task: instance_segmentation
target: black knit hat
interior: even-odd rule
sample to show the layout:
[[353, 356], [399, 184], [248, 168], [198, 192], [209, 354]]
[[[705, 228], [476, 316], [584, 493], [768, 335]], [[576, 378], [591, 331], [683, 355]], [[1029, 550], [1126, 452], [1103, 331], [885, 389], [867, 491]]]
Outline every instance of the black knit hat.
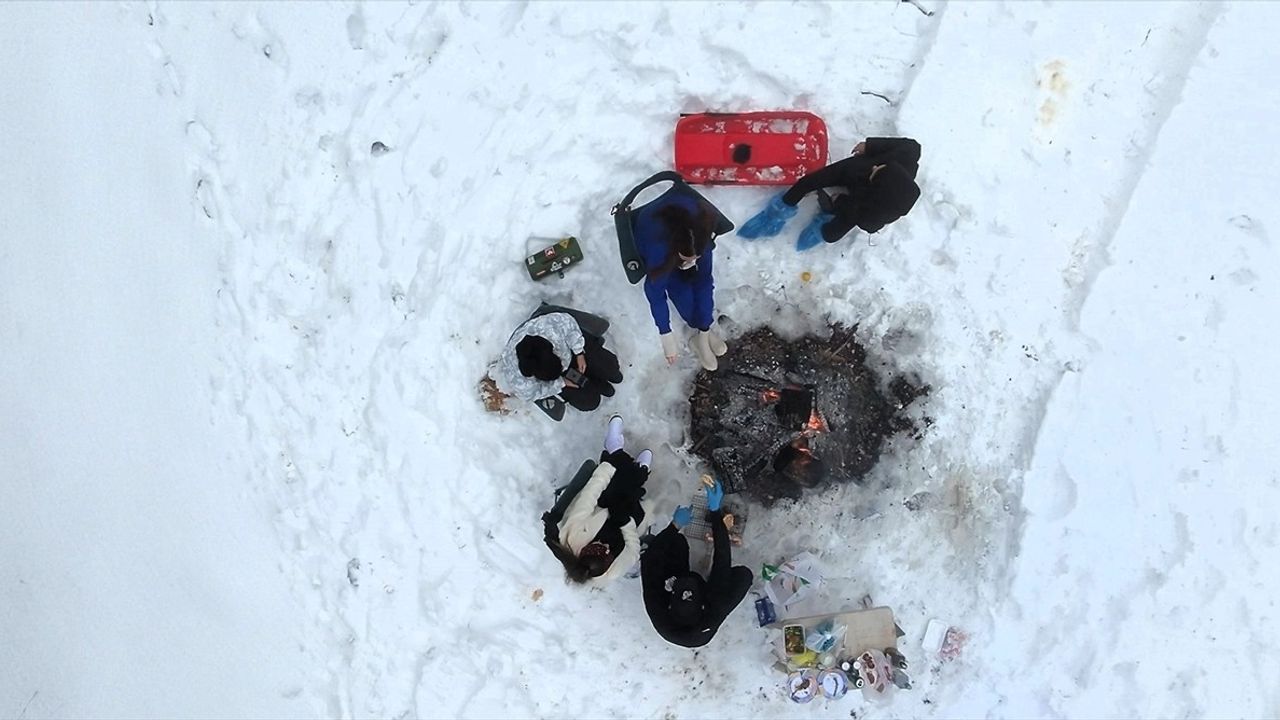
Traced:
[[522, 374], [527, 377], [534, 377], [543, 381], [550, 381], [560, 377], [564, 369], [559, 358], [555, 355], [551, 342], [539, 336], [530, 335], [522, 339], [516, 346], [516, 352], [519, 368]]
[[878, 171], [872, 181], [872, 185], [876, 188], [876, 199], [879, 204], [893, 211], [900, 216], [906, 215], [914, 205], [921, 193], [911, 174], [899, 164], [894, 162], [889, 162], [885, 167]]

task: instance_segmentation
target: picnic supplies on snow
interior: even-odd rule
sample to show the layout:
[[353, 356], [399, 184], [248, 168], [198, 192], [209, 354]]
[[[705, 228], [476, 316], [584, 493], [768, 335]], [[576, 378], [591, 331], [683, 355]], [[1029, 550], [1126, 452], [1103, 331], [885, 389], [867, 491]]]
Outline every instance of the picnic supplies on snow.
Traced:
[[783, 633], [784, 651], [789, 656], [794, 656], [802, 654], [806, 652], [805, 641], [805, 634], [803, 625], [788, 625], [783, 628]]
[[952, 660], [960, 655], [968, 638], [967, 634], [941, 620], [935, 618], [930, 620], [926, 628], [921, 645], [927, 656], [935, 656], [944, 662]]
[[858, 654], [852, 665], [863, 682], [861, 690], [865, 699], [880, 701], [887, 700], [896, 687], [893, 678], [894, 671], [886, 655], [881, 650], [865, 650]]
[[837, 649], [837, 646], [843, 642], [846, 632], [846, 627], [842, 624], [837, 624], [833, 619], [824, 621], [813, 627], [806, 635], [805, 646], [817, 653], [827, 653]]
[[[784, 668], [791, 670], [808, 667], [830, 668], [838, 667], [844, 670], [856, 688], [857, 673], [852, 671], [852, 662], [865, 650], [884, 650], [891, 665], [899, 661], [905, 666], [905, 660], [896, 649], [897, 633], [892, 611], [888, 606], [803, 617], [786, 618], [769, 626], [783, 632], [778, 638], [775, 652]], [[819, 653], [811, 647], [801, 647], [808, 638], [814, 638], [813, 645], [829, 648]], [[903, 674], [903, 682], [909, 682], [904, 670], [897, 670]], [[788, 633], [790, 633], [791, 647], [787, 647]]]
[[759, 626], [763, 627], [768, 625], [777, 621], [776, 611], [771, 601], [766, 597], [758, 597], [755, 602], [755, 608]]
[[847, 675], [841, 669], [827, 669], [819, 673], [818, 678], [818, 682], [823, 695], [829, 699], [838, 699], [844, 696], [847, 692], [849, 683]]
[[765, 582], [765, 591], [767, 596], [780, 613], [785, 614], [788, 608], [810, 596], [821, 586], [823, 577], [818, 558], [811, 553], [804, 552], [787, 561], [776, 565], [765, 564], [762, 569], [762, 578]]
[[807, 669], [793, 672], [789, 676], [787, 681], [788, 695], [793, 702], [800, 703], [807, 703], [814, 699], [820, 692], [817, 671]]

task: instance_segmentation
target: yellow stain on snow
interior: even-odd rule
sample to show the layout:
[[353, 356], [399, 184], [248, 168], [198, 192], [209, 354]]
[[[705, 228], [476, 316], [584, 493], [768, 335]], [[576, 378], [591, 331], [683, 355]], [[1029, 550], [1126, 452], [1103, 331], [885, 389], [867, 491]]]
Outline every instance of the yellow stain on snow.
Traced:
[[1036, 122], [1037, 126], [1035, 136], [1042, 142], [1052, 142], [1052, 135], [1049, 131], [1057, 122], [1061, 109], [1066, 102], [1070, 85], [1066, 75], [1066, 63], [1059, 58], [1046, 63], [1039, 68], [1036, 84], [1042, 93], [1043, 99], [1038, 109]]

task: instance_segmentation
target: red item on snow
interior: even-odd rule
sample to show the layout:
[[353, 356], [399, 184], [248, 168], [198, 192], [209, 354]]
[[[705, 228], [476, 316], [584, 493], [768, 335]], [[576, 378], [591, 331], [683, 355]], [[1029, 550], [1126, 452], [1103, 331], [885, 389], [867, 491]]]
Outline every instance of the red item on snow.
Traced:
[[804, 175], [826, 166], [828, 142], [827, 129], [824, 121], [812, 113], [797, 111], [767, 111], [744, 113], [707, 113], [682, 116], [677, 123], [675, 133], [675, 170], [691, 184], [791, 185]]

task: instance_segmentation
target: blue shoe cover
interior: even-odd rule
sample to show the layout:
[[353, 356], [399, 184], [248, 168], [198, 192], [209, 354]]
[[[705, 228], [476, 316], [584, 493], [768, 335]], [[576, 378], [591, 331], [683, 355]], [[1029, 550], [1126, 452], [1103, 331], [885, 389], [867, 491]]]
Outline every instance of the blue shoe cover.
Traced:
[[823, 243], [824, 239], [822, 235], [822, 227], [834, 217], [832, 214], [823, 213], [819, 213], [801, 233], [796, 243], [796, 247], [797, 251], [805, 251], [813, 248]]
[[795, 206], [788, 205], [782, 201], [783, 193], [772, 197], [764, 209], [744, 223], [742, 227], [738, 229], [737, 236], [746, 239], [756, 239], [776, 236], [783, 229], [790, 218], [794, 217], [798, 210]]

